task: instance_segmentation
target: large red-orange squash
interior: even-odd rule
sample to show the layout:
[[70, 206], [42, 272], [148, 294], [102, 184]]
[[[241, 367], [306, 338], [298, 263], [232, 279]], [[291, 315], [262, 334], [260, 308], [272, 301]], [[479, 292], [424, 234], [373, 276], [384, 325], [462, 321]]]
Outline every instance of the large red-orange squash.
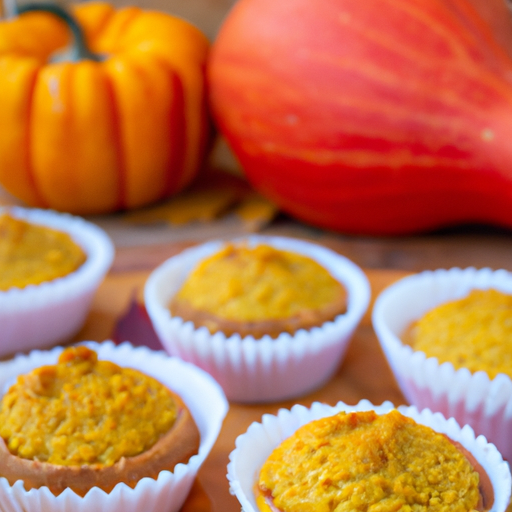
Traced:
[[512, 227], [512, 60], [468, 0], [239, 0], [227, 17], [212, 48], [208, 66], [210, 101], [215, 119], [251, 183], [289, 213], [313, 225], [349, 233], [384, 234], [412, 233], [464, 222], [480, 222]]
[[201, 31], [185, 21], [165, 13], [128, 7], [117, 10], [107, 3], [83, 3], [71, 9], [92, 53], [58, 55], [70, 41], [69, 27], [51, 13], [28, 12], [0, 22], [0, 185], [30, 205], [83, 214], [103, 213], [142, 206], [166, 197], [184, 188], [197, 174], [205, 149], [208, 132], [204, 69], [209, 43]]

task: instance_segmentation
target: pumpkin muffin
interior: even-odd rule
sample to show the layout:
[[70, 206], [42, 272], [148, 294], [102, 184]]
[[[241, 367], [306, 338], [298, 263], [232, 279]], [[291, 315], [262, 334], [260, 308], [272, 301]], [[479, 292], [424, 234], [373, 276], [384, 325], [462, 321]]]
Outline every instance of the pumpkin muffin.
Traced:
[[230, 400], [244, 403], [269, 402], [300, 396], [323, 385], [337, 370], [353, 333], [370, 303], [370, 287], [364, 272], [348, 259], [320, 245], [296, 239], [255, 235], [230, 241], [213, 241], [188, 249], [168, 260], [152, 272], [145, 286], [145, 305], [159, 339], [169, 352], [206, 370], [219, 382]]
[[384, 290], [375, 302], [372, 320], [375, 331], [398, 383], [407, 400], [418, 407], [439, 411], [447, 417], [455, 417], [460, 424], [468, 424], [496, 445], [507, 460], [512, 460], [512, 415], [512, 354], [510, 321], [512, 310], [512, 274], [504, 270], [452, 268], [414, 274], [398, 281]]
[[310, 329], [332, 319], [346, 311], [346, 291], [342, 284], [314, 259], [289, 251], [280, 250], [266, 244], [252, 246], [228, 243], [219, 251], [199, 263], [170, 302], [170, 308], [173, 315], [181, 317], [185, 321], [192, 321], [196, 328], [205, 327], [213, 334], [220, 331], [228, 337], [236, 333], [243, 337], [252, 336], [257, 339], [267, 335], [275, 338], [284, 332], [293, 334], [300, 329]]
[[247, 431], [238, 437], [228, 465], [228, 477], [231, 491], [238, 498], [244, 512], [319, 512], [367, 511], [464, 512], [482, 511], [505, 512], [508, 503], [512, 481], [509, 468], [494, 446], [481, 437], [477, 438], [472, 430], [427, 409], [420, 412], [414, 407], [394, 407], [389, 401], [377, 407], [364, 400], [353, 407], [341, 402], [334, 406], [315, 402], [308, 408], [297, 404], [289, 410], [281, 409], [275, 416], [265, 415], [261, 423], [253, 423]]
[[92, 487], [98, 487], [109, 493], [120, 481], [132, 487], [143, 477], [156, 478], [162, 470], [172, 471], [177, 463], [186, 463], [192, 455], [197, 454], [199, 446], [199, 432], [189, 411], [181, 399], [156, 380], [137, 370], [121, 367], [109, 361], [99, 361], [96, 352], [84, 346], [67, 348], [61, 354], [56, 365], [43, 366], [25, 375], [19, 376], [16, 382], [3, 397], [0, 408], [0, 436], [6, 444], [0, 444], [0, 472], [11, 484], [22, 479], [26, 490], [47, 486], [56, 496], [68, 487], [83, 497]]
[[94, 294], [110, 268], [114, 257], [114, 245], [106, 233], [98, 226], [81, 218], [48, 210], [13, 207], [0, 209], [0, 326], [0, 357], [36, 348], [42, 348], [68, 341], [82, 326], [86, 319]]
[[[487, 480], [483, 486], [482, 480], [488, 478], [480, 466], [482, 476], [475, 470], [466, 456], [447, 437], [394, 411], [378, 416], [374, 411], [346, 412], [311, 422], [300, 428], [273, 451], [260, 470], [256, 500], [261, 510], [267, 512], [277, 509], [284, 512], [344, 511], [367, 510], [373, 507], [382, 512], [391, 512], [409, 507], [416, 512], [437, 511], [465, 512], [488, 510], [493, 502], [492, 489]], [[484, 488], [488, 494], [481, 494]]]
[[[30, 404], [35, 414], [23, 422], [22, 429], [7, 427], [22, 433], [5, 435], [6, 441], [18, 455], [12, 454], [1, 436], [0, 475], [4, 475], [3, 466], [5, 460], [9, 461], [11, 477], [0, 476], [0, 503], [6, 512], [50, 510], [54, 512], [90, 512], [96, 510], [107, 510], [111, 512], [146, 512], [150, 510], [164, 510], [174, 512], [181, 510], [201, 466], [215, 443], [228, 408], [227, 400], [220, 387], [208, 374], [195, 366], [144, 347], [134, 347], [127, 342], [117, 345], [107, 340], [101, 343], [87, 342], [73, 348], [71, 352], [60, 347], [45, 351], [34, 351], [0, 363], [0, 398], [10, 403], [7, 423], [16, 425], [16, 415], [24, 415], [24, 405]], [[30, 479], [13, 481], [16, 468], [29, 466]], [[77, 472], [77, 480], [56, 495], [65, 486], [62, 474], [68, 475]], [[12, 403], [13, 394], [9, 391], [14, 385], [22, 397], [21, 403]], [[39, 459], [52, 459], [54, 463], [22, 458], [26, 454], [36, 454]], [[105, 492], [123, 473], [126, 478], [115, 485], [109, 492]], [[41, 473], [48, 475], [46, 483], [41, 482]], [[173, 466], [173, 470], [157, 470], [163, 466]], [[191, 414], [194, 423], [183, 422]], [[82, 495], [88, 483], [95, 485]], [[190, 436], [196, 447], [191, 449]], [[195, 445], [197, 437], [199, 430], [199, 446]], [[78, 381], [73, 387], [68, 380]]]
[[22, 288], [29, 285], [35, 285], [65, 276], [76, 270], [83, 264], [86, 259], [85, 252], [78, 244], [74, 242], [69, 234], [52, 228], [32, 223], [12, 216], [4, 212], [0, 217], [0, 291], [5, 291], [13, 287]]
[[442, 304], [425, 313], [421, 318], [414, 322], [404, 335], [404, 341], [416, 350], [422, 351], [429, 357], [436, 357], [440, 363], [449, 362], [457, 369], [466, 368], [472, 372], [485, 371], [492, 380], [500, 373], [512, 376], [512, 295], [491, 289], [485, 290], [473, 290], [465, 297]]

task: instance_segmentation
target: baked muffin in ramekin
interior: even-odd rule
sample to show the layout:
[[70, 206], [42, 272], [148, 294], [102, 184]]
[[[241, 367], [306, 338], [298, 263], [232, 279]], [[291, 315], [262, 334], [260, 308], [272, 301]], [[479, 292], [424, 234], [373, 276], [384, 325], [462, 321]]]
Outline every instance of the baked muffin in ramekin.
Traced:
[[[230, 400], [240, 402], [266, 402], [282, 400], [302, 395], [319, 387], [331, 377], [339, 366], [352, 335], [369, 305], [370, 289], [367, 278], [360, 268], [346, 258], [317, 244], [289, 238], [254, 235], [230, 241], [213, 241], [189, 249], [166, 261], [151, 274], [145, 286], [145, 304], [154, 327], [163, 345], [170, 353], [195, 364], [207, 371], [219, 382]], [[217, 331], [212, 333], [207, 326], [196, 326], [192, 320], [186, 320], [172, 313], [173, 299], [191, 274], [213, 255], [224, 250], [227, 244], [241, 245], [258, 248], [263, 246], [307, 257], [315, 262], [330, 274], [330, 278], [340, 283], [343, 289], [346, 303], [343, 312], [315, 326], [291, 331], [263, 335], [258, 329], [256, 334]], [[242, 269], [238, 278], [242, 284], [246, 278]], [[262, 317], [260, 323], [267, 324], [268, 318]], [[259, 325], [258, 320], [249, 320], [253, 324]], [[271, 289], [275, 283], [267, 283]]]
[[[486, 322], [484, 311], [478, 311], [478, 301], [468, 309], [468, 305], [458, 301], [469, 296], [473, 290], [493, 290], [512, 295], [512, 275], [504, 270], [479, 269], [471, 268], [464, 269], [455, 268], [447, 270], [428, 271], [406, 277], [385, 289], [376, 300], [372, 316], [374, 329], [397, 381], [406, 399], [419, 408], [429, 408], [455, 418], [461, 424], [470, 424], [477, 434], [482, 434], [499, 449], [506, 461], [512, 460], [512, 440], [510, 433], [512, 426], [512, 378], [489, 363], [488, 355], [492, 349], [486, 346], [482, 348], [471, 347], [475, 341], [460, 341], [459, 333], [453, 341], [454, 347], [438, 350], [436, 358], [410, 345], [411, 326], [425, 318], [430, 331], [437, 321], [424, 317], [428, 313], [442, 308], [444, 312], [453, 310], [453, 301], [457, 301], [455, 309], [464, 314], [453, 321], [452, 327], [443, 324], [439, 338], [448, 337], [446, 341], [451, 342], [450, 334], [455, 327], [457, 332], [473, 321], [481, 336]], [[452, 348], [460, 347], [467, 343], [467, 353], [481, 351], [481, 365], [477, 354], [469, 359], [459, 349], [459, 356], [452, 357]], [[467, 315], [471, 315], [472, 320], [468, 324]], [[498, 316], [489, 311], [490, 317]]]
[[[57, 347], [49, 351], [35, 351], [0, 364], [0, 389], [2, 393], [2, 413], [8, 425], [1, 428], [4, 435], [16, 422], [15, 413], [23, 415], [23, 404], [13, 404], [12, 395], [21, 385], [21, 393], [32, 390], [26, 401], [33, 403], [31, 407], [36, 418], [27, 421], [37, 428], [37, 417], [46, 424], [37, 429], [24, 426], [0, 439], [0, 501], [4, 510], [13, 512], [21, 509], [29, 512], [43, 510], [62, 512], [99, 510], [144, 512], [166, 510], [177, 512], [185, 501], [198, 470], [214, 444], [228, 408], [227, 401], [221, 388], [207, 373], [179, 359], [141, 347], [135, 348], [127, 342], [117, 346], [110, 342], [97, 343], [89, 342], [68, 348]], [[146, 418], [147, 413], [162, 409], [157, 419]], [[68, 383], [67, 368], [74, 380]], [[36, 450], [37, 457], [26, 458]], [[20, 476], [24, 472], [28, 475], [25, 481]], [[92, 358], [91, 354], [97, 354], [98, 362]], [[45, 417], [54, 413], [54, 420]], [[110, 429], [120, 433], [111, 435]], [[174, 407], [165, 405], [170, 400]]]
[[[472, 510], [475, 500], [484, 499], [474, 509], [496, 512], [505, 512], [510, 495], [511, 477], [509, 469], [497, 449], [482, 436], [476, 438], [470, 426], [460, 427], [454, 419], [447, 420], [439, 413], [433, 413], [427, 409], [419, 411], [413, 406], [396, 408], [388, 401], [377, 407], [365, 400], [353, 406], [340, 402], [334, 406], [316, 402], [309, 408], [297, 404], [289, 410], [282, 409], [275, 415], [265, 415], [260, 423], [253, 423], [236, 441], [236, 448], [231, 452], [227, 475], [232, 493], [236, 495], [244, 512], [267, 512], [266, 503], [269, 498], [278, 511], [351, 510]], [[403, 450], [403, 439], [407, 439], [408, 450]], [[454, 481], [445, 481], [447, 471]], [[385, 416], [393, 416], [386, 425]]]
[[[84, 259], [77, 267], [61, 276], [33, 284], [23, 282], [23, 286], [13, 286], [0, 292], [0, 356], [22, 351], [50, 346], [69, 339], [81, 328], [85, 320], [95, 292], [112, 264], [114, 256], [114, 247], [108, 235], [99, 227], [79, 217], [47, 210], [13, 207], [0, 209], [0, 215], [6, 215], [37, 227], [42, 227], [69, 237], [83, 251]], [[0, 263], [16, 260], [15, 249], [5, 244], [0, 252]], [[24, 234], [0, 232], [0, 237], [16, 239]], [[52, 252], [49, 248], [44, 258], [51, 259], [60, 257], [59, 250]], [[32, 260], [28, 266], [35, 265]]]

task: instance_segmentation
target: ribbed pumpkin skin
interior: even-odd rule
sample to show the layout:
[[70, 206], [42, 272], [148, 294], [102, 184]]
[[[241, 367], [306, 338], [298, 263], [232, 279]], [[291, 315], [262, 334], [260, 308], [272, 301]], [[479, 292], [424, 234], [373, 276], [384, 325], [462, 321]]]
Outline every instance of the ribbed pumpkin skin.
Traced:
[[490, 30], [465, 0], [239, 0], [225, 21], [211, 51], [207, 72], [213, 116], [252, 184], [290, 214], [310, 224], [347, 233], [390, 235], [413, 233], [464, 222], [482, 222], [512, 227], [512, 61], [494, 40]]
[[69, 36], [66, 25], [47, 13], [27, 13], [0, 24], [0, 183], [15, 196], [33, 206], [48, 207], [77, 214], [94, 214], [138, 207], [164, 198], [182, 189], [196, 176], [204, 154], [208, 133], [204, 69], [209, 43], [200, 31], [185, 21], [163, 13], [146, 11], [133, 7], [116, 10], [108, 3], [85, 3], [74, 7], [74, 14], [85, 32], [92, 51], [105, 56], [102, 61], [48, 62], [49, 56], [68, 43]]

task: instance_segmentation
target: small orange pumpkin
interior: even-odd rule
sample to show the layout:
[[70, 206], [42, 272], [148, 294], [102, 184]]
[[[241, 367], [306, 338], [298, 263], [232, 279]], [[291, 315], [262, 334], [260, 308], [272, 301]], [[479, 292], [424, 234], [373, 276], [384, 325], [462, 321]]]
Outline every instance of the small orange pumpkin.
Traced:
[[[207, 143], [209, 128], [205, 98], [204, 66], [209, 44], [204, 34], [186, 21], [164, 13], [129, 7], [116, 10], [109, 3], [77, 4], [68, 18], [75, 20], [73, 48], [78, 55], [66, 54], [63, 50], [70, 41], [69, 28], [60, 18], [46, 12], [26, 12], [0, 23], [0, 184], [13, 195], [32, 206], [47, 207], [79, 214], [105, 213], [142, 206], [164, 198], [184, 188], [197, 175]], [[79, 47], [82, 34], [87, 44]]]

